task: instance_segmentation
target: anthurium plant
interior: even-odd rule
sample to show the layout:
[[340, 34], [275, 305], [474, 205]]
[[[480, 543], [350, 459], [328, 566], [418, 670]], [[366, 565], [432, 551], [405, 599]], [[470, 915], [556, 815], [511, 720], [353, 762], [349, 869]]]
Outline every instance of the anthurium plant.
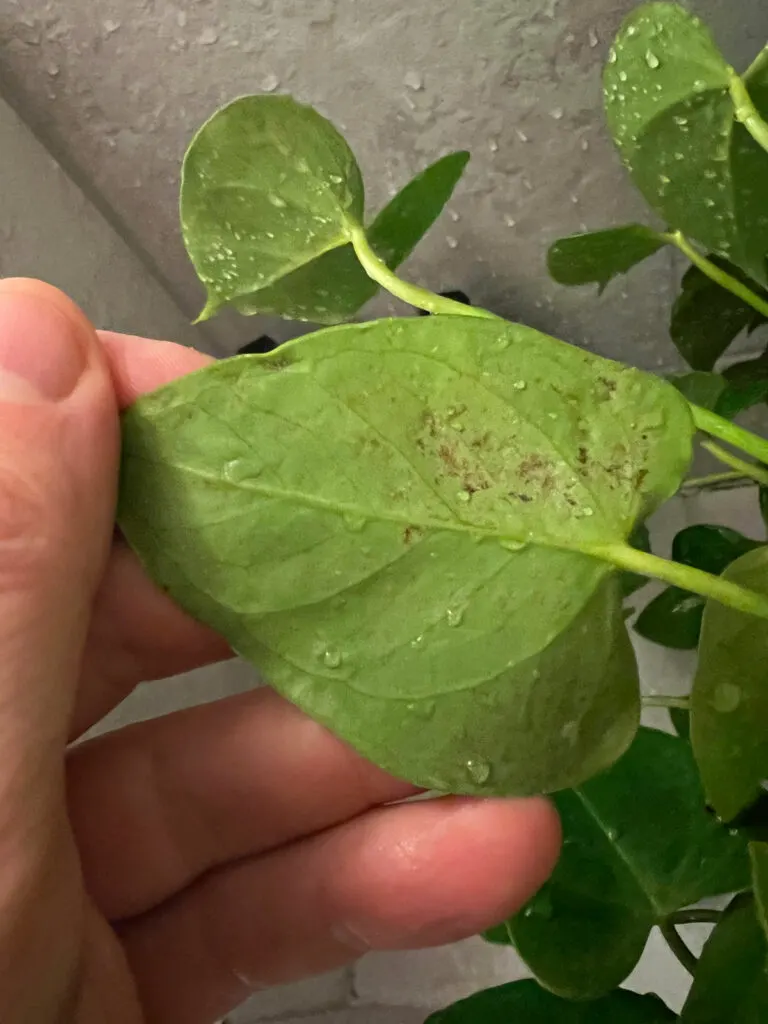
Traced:
[[[671, 338], [691, 371], [666, 380], [611, 361], [402, 279], [396, 271], [452, 195], [469, 155], [455, 152], [429, 167], [369, 220], [360, 169], [346, 141], [325, 118], [286, 96], [246, 96], [215, 113], [192, 141], [182, 170], [181, 219], [186, 247], [207, 293], [203, 320], [226, 306], [327, 325], [293, 342], [220, 362], [142, 398], [125, 414], [120, 527], [152, 576], [188, 611], [220, 632], [276, 689], [385, 769], [432, 791], [484, 795], [552, 794], [563, 821], [564, 852], [551, 880], [521, 912], [486, 936], [514, 946], [536, 978], [480, 993], [431, 1017], [432, 1024], [663, 1024], [754, 1024], [768, 1020], [768, 826], [763, 785], [768, 775], [768, 545], [721, 524], [690, 527], [676, 537], [671, 560], [651, 552], [645, 520], [686, 485], [694, 446], [701, 444], [725, 466], [710, 482], [744, 480], [768, 507], [768, 441], [735, 422], [739, 413], [768, 396], [768, 353], [718, 369], [733, 339], [768, 322], [768, 48], [744, 74], [728, 66], [703, 23], [675, 3], [651, 3], [630, 15], [610, 52], [603, 76], [608, 124], [624, 164], [650, 206], [649, 223], [607, 228], [558, 241], [549, 252], [549, 271], [563, 285], [603, 285], [668, 245], [689, 260], [671, 316]], [[642, 636], [675, 648], [699, 649], [690, 697], [653, 698], [673, 710], [677, 735], [640, 727], [641, 693], [625, 600], [650, 577], [666, 586], [634, 622]], [[621, 989], [656, 927], [694, 978], [680, 1018], [655, 997]], [[351, 322], [380, 287], [431, 316]], [[698, 961], [677, 929], [693, 922], [713, 929]]]

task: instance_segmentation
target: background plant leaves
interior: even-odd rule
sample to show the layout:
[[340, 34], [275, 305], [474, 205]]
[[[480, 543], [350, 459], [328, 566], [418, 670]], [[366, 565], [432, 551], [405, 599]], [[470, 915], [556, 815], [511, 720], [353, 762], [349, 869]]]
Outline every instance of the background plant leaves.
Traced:
[[758, 922], [753, 898], [744, 896], [736, 899], [716, 927], [703, 950], [692, 988], [680, 1017], [681, 1024], [762, 1024], [768, 1019], [768, 951], [765, 936]]
[[181, 220], [185, 245], [209, 297], [200, 319], [206, 319], [228, 302], [245, 300], [328, 251], [349, 242], [348, 224], [363, 222], [364, 194], [361, 172], [349, 147], [333, 126], [317, 112], [285, 96], [245, 96], [222, 108], [201, 128], [188, 149], [183, 166], [181, 192]]
[[609, 992], [629, 975], [640, 958], [652, 927], [671, 913], [705, 898], [749, 886], [749, 868], [745, 840], [731, 834], [704, 809], [703, 793], [690, 745], [682, 739], [642, 727], [629, 751], [609, 769], [576, 789], [554, 795], [563, 825], [564, 848], [552, 878], [508, 925], [515, 947], [542, 985], [560, 996], [575, 999], [595, 998]]
[[764, 352], [759, 357], [733, 364], [724, 370], [724, 376], [727, 382], [726, 389], [720, 397], [715, 411], [726, 418], [732, 419], [741, 412], [766, 400], [768, 396], [768, 358]]
[[673, 728], [678, 737], [684, 740], [688, 741], [690, 737], [690, 713], [687, 709], [673, 707], [669, 709], [669, 713]]
[[622, 989], [594, 1002], [578, 1003], [563, 1000], [541, 989], [533, 980], [523, 980], [483, 991], [429, 1017], [426, 1024], [664, 1024], [677, 1018], [655, 995], [640, 995]]
[[[634, 630], [646, 639], [666, 647], [685, 650], [695, 649], [698, 645], [705, 605], [705, 598], [675, 586], [669, 586], [648, 603], [634, 622]], [[702, 524], [688, 527], [678, 533], [674, 539], [672, 549], [673, 560], [715, 575], [721, 575], [729, 565], [748, 552], [759, 548], [761, 544], [728, 527]]]
[[[236, 308], [245, 315], [269, 313], [292, 319], [307, 320], [322, 324], [331, 324], [350, 319], [377, 293], [379, 287], [362, 268], [350, 243], [323, 254], [268, 287], [232, 301]], [[367, 232], [369, 241], [379, 257], [394, 271], [406, 258], [437, 218], [450, 197], [468, 162], [469, 153], [457, 152], [441, 158], [406, 185], [376, 217]]]
[[668, 379], [686, 398], [690, 402], [710, 410], [714, 411], [720, 397], [727, 387], [727, 383], [725, 377], [717, 373], [695, 370], [689, 373], [671, 375]]
[[[768, 156], [736, 119], [729, 88], [733, 72], [718, 51], [706, 26], [676, 3], [652, 3], [641, 6], [628, 17], [614, 45], [604, 75], [606, 111], [610, 130], [635, 184], [664, 221], [718, 255], [728, 259], [764, 286], [768, 281], [765, 258], [768, 248]], [[762, 102], [762, 93], [757, 83], [749, 82], [756, 103]], [[697, 364], [707, 369], [707, 359]]]
[[[768, 688], [766, 684], [766, 661], [768, 657], [768, 631], [763, 620], [709, 601], [704, 614], [699, 660], [691, 695], [691, 739], [709, 803], [724, 820], [730, 821], [759, 795], [761, 782], [768, 776]], [[768, 547], [760, 547], [733, 563], [724, 573], [724, 577], [760, 593], [768, 594]]]
[[334, 328], [283, 346], [273, 354], [228, 359], [143, 398], [125, 415], [120, 525], [152, 575], [182, 606], [226, 636], [236, 650], [257, 663], [276, 688], [390, 771], [430, 788], [479, 793], [534, 793], [573, 785], [611, 763], [630, 743], [638, 721], [637, 672], [623, 619], [617, 573], [573, 548], [622, 540], [631, 525], [676, 491], [689, 463], [693, 428], [688, 405], [669, 384], [515, 325], [466, 317], [429, 317]]
[[[670, 335], [679, 352], [693, 369], [705, 371], [711, 370], [737, 336], [745, 330], [753, 330], [765, 322], [764, 318], [737, 296], [714, 282], [695, 266], [690, 266], [682, 278], [681, 290], [673, 306], [670, 325]], [[711, 254], [710, 260], [766, 298], [768, 294], [728, 261]]]
[[612, 278], [625, 273], [669, 243], [657, 232], [643, 225], [631, 224], [625, 226], [575, 235], [560, 239], [551, 246], [548, 253], [548, 270], [554, 280], [565, 285], [580, 285], [597, 283], [601, 291]]
[[[749, 851], [752, 868], [753, 892], [757, 916], [764, 933], [768, 940], [768, 842], [750, 842]], [[766, 952], [768, 970], [768, 948]]]

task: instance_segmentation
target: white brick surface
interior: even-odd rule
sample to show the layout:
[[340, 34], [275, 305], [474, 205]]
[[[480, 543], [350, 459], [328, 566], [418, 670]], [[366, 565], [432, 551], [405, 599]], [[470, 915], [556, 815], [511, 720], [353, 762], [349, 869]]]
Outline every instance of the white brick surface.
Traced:
[[276, 987], [256, 994], [238, 1010], [228, 1016], [226, 1024], [246, 1024], [284, 1018], [286, 1014], [307, 1014], [314, 1011], [320, 1011], [335, 1007], [340, 1007], [347, 1003], [351, 988], [351, 970], [343, 970], [329, 973], [294, 984]]

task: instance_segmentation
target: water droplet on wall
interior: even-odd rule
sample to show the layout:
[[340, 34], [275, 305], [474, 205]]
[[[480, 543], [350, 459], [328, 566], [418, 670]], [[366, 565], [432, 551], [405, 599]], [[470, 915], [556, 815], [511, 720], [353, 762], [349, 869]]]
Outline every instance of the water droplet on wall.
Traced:
[[275, 91], [279, 86], [279, 78], [273, 73], [268, 73], [261, 82], [261, 89], [263, 92], [270, 93]]
[[420, 91], [424, 89], [424, 80], [422, 75], [417, 71], [411, 70], [405, 73], [403, 81], [406, 87], [413, 91]]

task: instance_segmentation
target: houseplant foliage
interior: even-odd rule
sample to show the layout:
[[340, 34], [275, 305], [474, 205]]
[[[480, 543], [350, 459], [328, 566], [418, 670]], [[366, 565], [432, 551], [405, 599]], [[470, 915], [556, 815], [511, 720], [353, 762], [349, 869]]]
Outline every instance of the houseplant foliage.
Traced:
[[[650, 552], [645, 520], [685, 485], [694, 446], [702, 442], [726, 467], [716, 480], [743, 479], [768, 486], [768, 442], [733, 422], [738, 413], [768, 396], [768, 354], [718, 370], [717, 363], [738, 334], [761, 330], [768, 308], [768, 50], [741, 76], [728, 66], [701, 22], [673, 3], [640, 7], [622, 27], [605, 68], [608, 124], [629, 173], [662, 225], [612, 227], [562, 240], [549, 251], [549, 270], [564, 285], [601, 285], [669, 245], [691, 261], [672, 312], [671, 337], [692, 372], [665, 380], [604, 359], [400, 279], [394, 272], [440, 213], [468, 161], [463, 152], [444, 157], [417, 177], [369, 223], [360, 168], [343, 137], [316, 112], [282, 96], [243, 97], [216, 113], [193, 140], [184, 164], [180, 212], [185, 242], [207, 294], [203, 319], [226, 305], [329, 325], [271, 352], [226, 360], [143, 397], [125, 414], [120, 526], [151, 574], [184, 608], [222, 633], [278, 690], [386, 769], [432, 790], [479, 795], [553, 793], [563, 820], [565, 847], [554, 876], [525, 909], [486, 937], [515, 945], [537, 979], [491, 989], [437, 1014], [433, 1023], [657, 1024], [679, 1018], [657, 999], [620, 989], [657, 926], [695, 978], [680, 1020], [690, 1024], [768, 1020], [768, 835], [761, 784], [768, 776], [768, 625], [768, 545], [720, 524], [689, 528], [677, 537], [671, 561]], [[656, 642], [700, 652], [690, 699], [655, 699], [674, 707], [678, 736], [639, 727], [642, 700], [623, 601], [649, 577], [668, 587], [637, 619], [637, 631]], [[431, 316], [350, 323], [380, 286]], [[715, 925], [698, 964], [676, 929], [690, 923]], [[724, 913], [693, 906], [717, 895], [731, 900]]]

